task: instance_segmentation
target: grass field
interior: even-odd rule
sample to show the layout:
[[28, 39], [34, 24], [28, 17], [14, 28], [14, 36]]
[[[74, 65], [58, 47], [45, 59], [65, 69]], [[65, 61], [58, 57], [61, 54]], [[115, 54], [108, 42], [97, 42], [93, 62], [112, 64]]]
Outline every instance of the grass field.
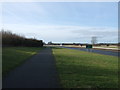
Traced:
[[2, 68], [3, 76], [7, 74], [10, 70], [21, 64], [27, 59], [33, 55], [35, 54], [43, 48], [33, 47], [4, 47], [2, 50]]
[[113, 56], [103, 55], [88, 52], [73, 50], [62, 48], [53, 48], [53, 53], [56, 59], [56, 63], [58, 71], [60, 77], [60, 81], [61, 85], [65, 88], [117, 88], [118, 86], [118, 58]]

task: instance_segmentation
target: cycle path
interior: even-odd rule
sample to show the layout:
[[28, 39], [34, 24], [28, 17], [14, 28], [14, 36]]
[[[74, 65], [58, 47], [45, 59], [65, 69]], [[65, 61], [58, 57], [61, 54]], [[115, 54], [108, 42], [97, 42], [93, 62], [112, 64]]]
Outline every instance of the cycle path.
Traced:
[[52, 56], [52, 52], [51, 48], [47, 48], [45, 49], [40, 51], [39, 53], [28, 60], [23, 64], [12, 71], [3, 79], [3, 84], [2, 82], [3, 89], [6, 88], [60, 88], [59, 80], [55, 64], [55, 60], [53, 54]]

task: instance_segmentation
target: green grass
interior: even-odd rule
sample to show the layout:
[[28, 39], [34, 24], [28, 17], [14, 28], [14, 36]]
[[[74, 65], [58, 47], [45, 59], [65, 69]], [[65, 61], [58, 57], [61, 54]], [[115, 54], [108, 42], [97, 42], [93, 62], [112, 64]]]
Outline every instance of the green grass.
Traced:
[[2, 50], [2, 68], [3, 76], [7, 74], [8, 72], [16, 67], [21, 64], [26, 60], [32, 56], [36, 54], [38, 54], [36, 53], [42, 49], [43, 48], [33, 47], [4, 47]]
[[61, 82], [62, 87], [67, 88], [117, 88], [118, 86], [118, 58], [114, 56], [112, 56], [97, 54], [88, 52], [73, 50], [61, 48], [53, 48], [53, 53], [56, 59], [56, 64], [58, 71], [60, 79], [60, 84]]

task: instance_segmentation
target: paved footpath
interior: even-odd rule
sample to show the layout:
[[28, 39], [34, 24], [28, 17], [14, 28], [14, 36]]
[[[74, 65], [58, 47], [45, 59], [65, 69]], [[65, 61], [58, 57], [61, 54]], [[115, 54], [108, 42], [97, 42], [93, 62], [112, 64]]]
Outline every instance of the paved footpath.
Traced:
[[55, 62], [54, 58], [52, 54], [52, 50], [50, 48], [46, 48], [36, 55], [32, 57], [32, 58], [28, 60], [23, 64], [12, 71], [6, 76], [7, 77], [3, 79], [3, 89], [6, 88], [60, 88], [58, 76], [56, 69]]

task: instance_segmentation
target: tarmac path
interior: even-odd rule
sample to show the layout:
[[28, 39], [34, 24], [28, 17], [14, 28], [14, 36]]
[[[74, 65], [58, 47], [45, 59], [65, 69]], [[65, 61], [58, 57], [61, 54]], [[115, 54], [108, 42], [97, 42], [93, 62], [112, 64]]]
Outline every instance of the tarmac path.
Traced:
[[3, 88], [60, 88], [59, 80], [55, 64], [54, 55], [53, 57], [51, 48], [45, 48], [45, 49], [40, 51], [39, 53], [28, 60], [23, 64], [20, 66], [16, 68], [12, 71], [4, 78], [3, 79], [3, 84], [2, 82], [3, 90], [5, 89]]

